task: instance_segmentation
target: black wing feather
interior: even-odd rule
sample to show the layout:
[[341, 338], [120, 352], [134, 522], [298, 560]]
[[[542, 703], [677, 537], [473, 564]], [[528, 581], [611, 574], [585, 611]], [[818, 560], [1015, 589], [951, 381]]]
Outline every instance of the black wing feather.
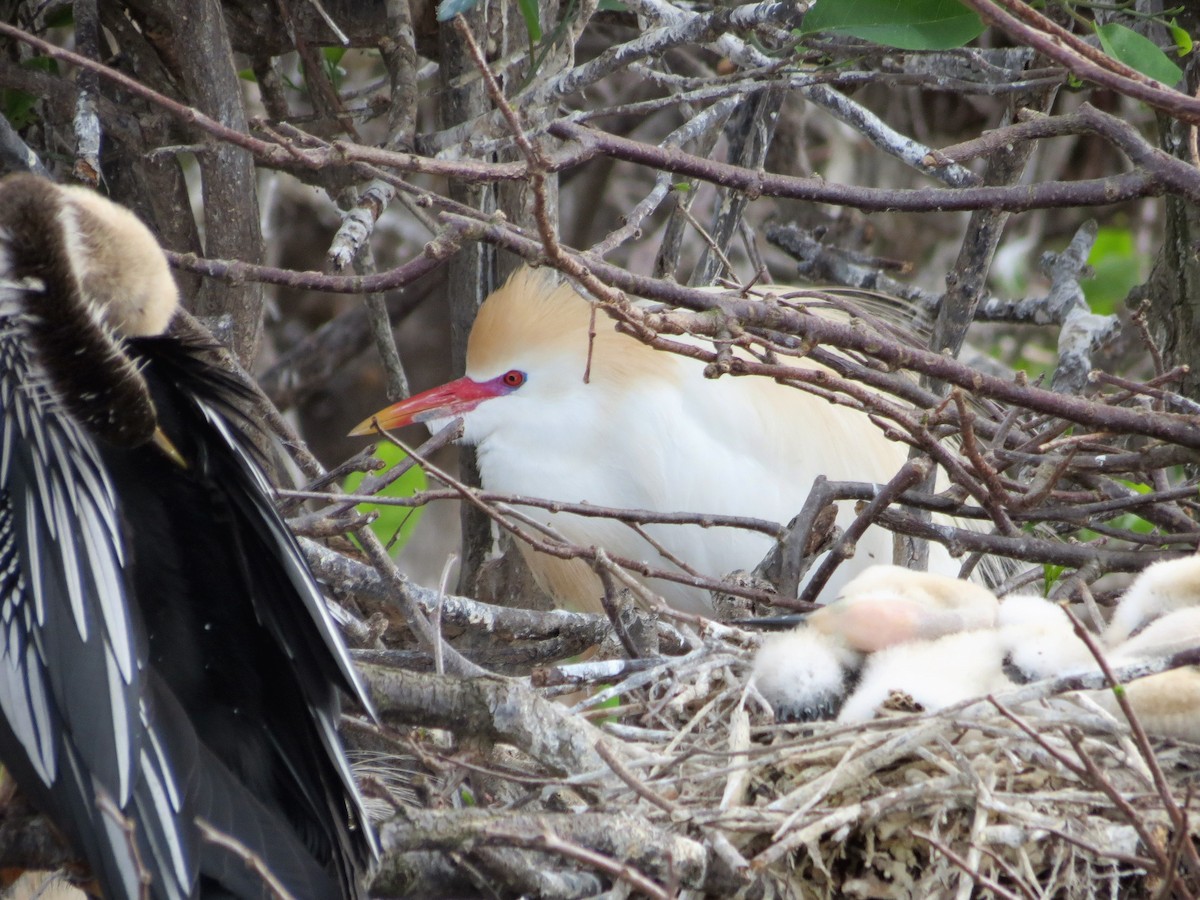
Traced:
[[[261, 729], [259, 742], [248, 741], [243, 721], [236, 748], [211, 740], [206, 741], [242, 781], [255, 784], [282, 809], [313, 854], [336, 872], [346, 896], [357, 896], [357, 880], [377, 851], [335, 728], [340, 714], [339, 688], [370, 711], [370, 706], [298, 544], [271, 503], [271, 491], [251, 443], [242, 432], [256, 426], [240, 412], [244, 393], [235, 381], [206, 362], [209, 343], [172, 337], [140, 339], [129, 343], [154, 396], [162, 430], [189, 463], [190, 492], [171, 500], [172, 515], [164, 527], [188, 527], [188, 515], [180, 509], [207, 504], [204, 520], [220, 522], [221, 570], [189, 571], [188, 589], [226, 598], [219, 618], [211, 613], [205, 625], [226, 651], [223, 664], [236, 672], [237, 689]], [[206, 557], [196, 527], [189, 545], [199, 567]], [[219, 733], [229, 722], [214, 721], [202, 734]], [[137, 471], [144, 478], [148, 461], [139, 461]], [[173, 465], [160, 453], [154, 464]]]
[[[6, 357], [0, 366], [0, 592], [4, 633], [0, 657], [0, 754], [16, 778], [94, 864], [97, 877], [111, 896], [137, 897], [144, 874], [154, 875], [161, 898], [188, 897], [195, 881], [196, 845], [186, 840], [185, 803], [165, 805], [140, 772], [147, 726], [143, 704], [145, 642], [131, 613], [114, 490], [92, 441], [69, 416], [62, 414], [14, 341], [0, 339]], [[143, 838], [153, 835], [175, 847], [161, 867], [143, 859], [151, 846]], [[169, 766], [157, 772], [159, 782], [178, 798], [182, 793]], [[138, 807], [151, 815], [129, 814]]]
[[[165, 432], [189, 462], [185, 471], [152, 444], [126, 449], [99, 444], [55, 405], [22, 356], [0, 362], [0, 700], [0, 757], [89, 860], [107, 897], [138, 897], [148, 876], [151, 897], [169, 900], [214, 892], [251, 899], [272, 894], [246, 855], [261, 861], [297, 898], [359, 897], [358, 878], [374, 857], [375, 846], [336, 733], [340, 689], [368, 704], [294, 538], [271, 505], [267, 485], [248, 442], [226, 421], [236, 408], [236, 391], [201, 360], [201, 346], [163, 338], [135, 342]], [[197, 819], [234, 839], [239, 851], [200, 837]]]
[[[359, 876], [376, 849], [336, 734], [340, 689], [367, 702], [298, 547], [271, 504], [271, 493], [250, 446], [234, 427], [240, 389], [207, 362], [208, 344], [171, 338], [121, 341], [105, 321], [115, 292], [157, 291], [164, 316], [173, 304], [165, 266], [146, 286], [133, 282], [121, 249], [87, 237], [111, 228], [153, 255], [153, 241], [120, 213], [35, 178], [20, 176], [0, 180], [0, 761], [89, 861], [103, 894], [113, 900], [274, 896], [267, 870], [296, 898], [360, 898]], [[180, 452], [169, 456], [150, 438], [163, 433]]]

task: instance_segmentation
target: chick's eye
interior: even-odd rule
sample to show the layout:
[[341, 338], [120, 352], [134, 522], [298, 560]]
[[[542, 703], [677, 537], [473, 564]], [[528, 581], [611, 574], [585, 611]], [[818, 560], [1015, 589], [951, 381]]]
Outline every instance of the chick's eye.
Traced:
[[517, 370], [511, 370], [503, 375], [502, 379], [504, 384], [511, 388], [517, 388], [524, 384], [526, 380], [526, 376], [524, 372]]

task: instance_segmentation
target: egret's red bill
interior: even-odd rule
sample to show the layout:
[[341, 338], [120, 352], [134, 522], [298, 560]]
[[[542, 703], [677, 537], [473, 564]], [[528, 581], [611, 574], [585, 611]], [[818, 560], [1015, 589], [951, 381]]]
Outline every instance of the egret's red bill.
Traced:
[[351, 437], [374, 434], [377, 428], [389, 430], [415, 423], [423, 423], [434, 419], [449, 418], [469, 412], [482, 402], [508, 392], [501, 378], [483, 382], [476, 382], [468, 377], [464, 377], [421, 393], [381, 410], [359, 424], [350, 433]]

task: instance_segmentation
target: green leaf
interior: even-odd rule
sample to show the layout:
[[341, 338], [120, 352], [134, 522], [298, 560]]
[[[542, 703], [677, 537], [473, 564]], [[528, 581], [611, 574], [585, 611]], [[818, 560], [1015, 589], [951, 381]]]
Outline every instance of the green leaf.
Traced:
[[54, 74], [59, 74], [59, 68], [57, 62], [50, 57], [40, 56], [35, 56], [24, 61], [19, 65], [24, 69], [38, 70]]
[[955, 0], [819, 0], [804, 16], [801, 34], [825, 32], [848, 35], [879, 44], [906, 50], [942, 50], [960, 47], [972, 41], [982, 33], [984, 26], [978, 15]]
[[1061, 578], [1067, 567], [1048, 563], [1044, 563], [1043, 568], [1044, 585], [1043, 592], [1044, 596], [1049, 596], [1052, 589]]
[[[395, 554], [405, 545], [415, 531], [423, 511], [423, 507], [405, 507], [361, 502], [355, 509], [361, 514], [378, 513], [378, 517], [369, 525], [378, 538]], [[381, 497], [409, 497], [425, 489], [427, 483], [424, 471], [418, 466], [414, 466], [377, 494]], [[380, 443], [375, 455], [391, 467], [407, 459], [407, 455], [392, 443]], [[354, 494], [366, 476], [360, 471], [347, 476], [343, 482], [344, 491]]]
[[340, 88], [346, 74], [340, 63], [346, 53], [347, 48], [339, 46], [322, 47], [321, 49], [324, 69], [327, 77], [335, 88]]
[[[1111, 527], [1118, 529], [1130, 531], [1140, 535], [1150, 535], [1155, 533], [1156, 529], [1153, 524], [1135, 513], [1130, 512], [1115, 517], [1107, 523]], [[1115, 479], [1122, 485], [1138, 494], [1150, 494], [1154, 489], [1152, 485], [1127, 479]]]
[[1192, 51], [1194, 45], [1192, 37], [1187, 30], [1179, 26], [1174, 18], [1168, 25], [1177, 49], [1177, 55], [1181, 57], [1186, 55]]
[[[13, 128], [19, 131], [38, 121], [37, 106], [42, 96], [16, 89], [0, 89], [0, 110]], [[20, 63], [21, 68], [59, 74], [58, 64], [51, 58], [43, 56], [34, 56]]]
[[1182, 77], [1182, 70], [1161, 50], [1151, 40], [1116, 22], [1095, 28], [1103, 49], [1109, 55], [1144, 75], [1157, 80], [1169, 86], [1175, 85]]
[[1132, 232], [1127, 228], [1106, 227], [1099, 230], [1088, 259], [1088, 265], [1093, 269], [1093, 276], [1080, 283], [1090, 307], [1094, 312], [1104, 315], [1113, 314], [1132, 288], [1145, 278], [1143, 255], [1137, 252]]
[[541, 41], [542, 31], [540, 23], [540, 14], [537, 0], [518, 0], [519, 9], [524, 20], [531, 45]]
[[437, 9], [437, 21], [447, 21], [459, 14], [468, 12], [478, 4], [479, 0], [442, 0]]
[[600, 0], [597, 9], [601, 12], [628, 12], [628, 7], [620, 0]]
[[15, 89], [0, 89], [0, 110], [11, 126], [19, 131], [36, 122], [38, 118], [36, 108], [39, 97], [33, 94]]

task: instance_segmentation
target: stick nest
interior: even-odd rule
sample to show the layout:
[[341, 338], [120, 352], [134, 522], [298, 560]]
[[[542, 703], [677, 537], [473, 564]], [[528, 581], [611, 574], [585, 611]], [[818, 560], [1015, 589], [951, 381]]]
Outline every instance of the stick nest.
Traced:
[[[461, 808], [464, 785], [472, 785], [463, 846], [517, 845], [521, 833], [528, 856], [510, 867], [564, 868], [614, 896], [699, 896], [764, 898], [1089, 897], [1190, 896], [1196, 881], [1186, 810], [1200, 748], [1166, 741], [1140, 747], [1127, 726], [1079, 696], [1047, 696], [1033, 686], [932, 714], [904, 710], [905, 698], [894, 696], [884, 716], [866, 725], [776, 725], [768, 708], [748, 685], [754, 640], [729, 629], [691, 652], [629, 675], [580, 703], [556, 728], [596, 727], [603, 769], [564, 778], [527, 753], [499, 743], [482, 755], [442, 744], [434, 751], [451, 790], [442, 799]], [[585, 896], [583, 879], [540, 888], [542, 896]], [[506, 880], [488, 885], [496, 897], [529, 888], [507, 868]]]

